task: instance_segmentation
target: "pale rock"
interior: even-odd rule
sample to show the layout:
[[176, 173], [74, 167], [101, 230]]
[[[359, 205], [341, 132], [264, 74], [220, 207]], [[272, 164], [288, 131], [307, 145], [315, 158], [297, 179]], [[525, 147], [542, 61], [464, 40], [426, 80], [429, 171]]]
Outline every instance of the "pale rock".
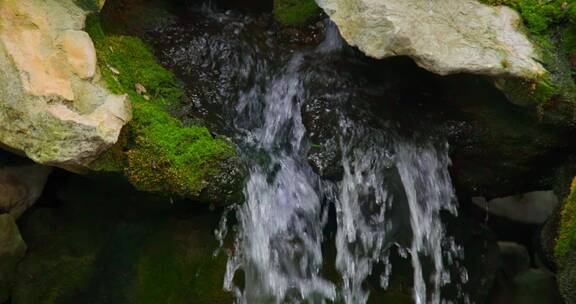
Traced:
[[13, 218], [17, 219], [30, 207], [36, 202], [41, 195], [49, 175], [51, 171], [50, 167], [34, 164], [19, 166], [11, 166], [0, 168], [0, 213], [9, 213]]
[[553, 212], [559, 201], [553, 191], [536, 191], [523, 194], [487, 200], [483, 197], [476, 197], [472, 198], [472, 202], [476, 205], [484, 209], [488, 212], [495, 215], [512, 220], [525, 223], [536, 224], [543, 224]]
[[68, 62], [71, 66], [74, 72], [81, 78], [85, 79], [92, 78], [96, 72], [96, 53], [94, 45], [91, 39], [87, 33], [83, 31], [69, 30], [64, 32], [62, 41], [62, 45], [67, 55]]
[[473, 0], [317, 0], [319, 4], [338, 27], [342, 36], [349, 44], [357, 47], [367, 55], [378, 59], [396, 56], [409, 56], [420, 66], [432, 72], [442, 75], [458, 73], [468, 73], [495, 76], [509, 76], [530, 79], [537, 79], [548, 73], [540, 64], [534, 47], [525, 35], [519, 30], [520, 16], [510, 8], [502, 6], [496, 7], [485, 5]]
[[74, 0], [2, 0], [0, 6], [0, 142], [12, 149], [23, 153], [36, 162], [71, 169], [82, 169], [117, 141], [121, 129], [131, 118], [131, 109], [127, 97], [112, 94], [102, 80], [96, 67], [96, 53], [89, 35], [83, 31], [87, 12], [80, 8]]

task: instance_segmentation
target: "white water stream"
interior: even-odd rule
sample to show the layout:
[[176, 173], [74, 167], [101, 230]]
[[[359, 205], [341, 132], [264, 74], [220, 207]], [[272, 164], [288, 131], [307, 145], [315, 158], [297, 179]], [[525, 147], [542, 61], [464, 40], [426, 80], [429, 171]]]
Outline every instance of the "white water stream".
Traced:
[[[440, 215], [442, 209], [456, 215], [456, 201], [448, 171], [449, 162], [446, 145], [435, 145], [431, 142], [416, 142], [391, 134], [365, 132], [362, 126], [342, 117], [340, 122], [343, 177], [339, 182], [322, 181], [311, 169], [306, 159], [309, 147], [301, 114], [301, 107], [309, 97], [300, 70], [306, 56], [324, 56], [341, 48], [342, 44], [335, 28], [331, 27], [325, 42], [311, 53], [297, 53], [280, 71], [272, 72], [265, 66], [259, 66], [259, 84], [240, 94], [240, 102], [236, 108], [238, 120], [251, 118], [258, 123], [236, 123], [244, 138], [241, 152], [249, 164], [249, 176], [244, 192], [246, 201], [236, 209], [238, 220], [234, 250], [229, 258], [224, 288], [235, 293], [237, 303], [316, 303], [339, 302], [350, 304], [367, 303], [371, 293], [363, 286], [377, 263], [385, 266], [380, 276], [381, 288], [387, 288], [392, 266], [389, 260], [390, 250], [401, 246], [391, 241], [393, 221], [387, 212], [396, 204], [407, 204], [412, 240], [409, 248], [401, 248], [409, 253], [413, 269], [413, 295], [415, 303], [444, 303], [441, 287], [453, 281], [446, 267], [446, 261], [462, 258], [462, 250], [446, 234]], [[332, 282], [322, 276], [322, 269], [326, 267], [322, 247], [324, 240], [323, 233], [328, 207], [322, 204], [332, 204], [336, 211], [336, 268], [341, 277], [339, 281]], [[397, 198], [390, 189], [391, 172], [396, 173], [405, 194]], [[357, 145], [367, 136], [379, 136], [369, 145]], [[467, 276], [463, 268], [457, 283], [465, 283]], [[424, 270], [424, 264], [432, 265], [428, 276]]]

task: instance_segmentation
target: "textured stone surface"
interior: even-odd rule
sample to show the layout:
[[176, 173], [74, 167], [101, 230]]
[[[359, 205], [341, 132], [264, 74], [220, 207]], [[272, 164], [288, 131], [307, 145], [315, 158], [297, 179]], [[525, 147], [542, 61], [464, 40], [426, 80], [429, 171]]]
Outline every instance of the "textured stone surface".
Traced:
[[518, 195], [492, 199], [488, 201], [482, 197], [475, 197], [471, 199], [473, 203], [491, 213], [499, 216], [524, 223], [543, 224], [553, 212], [559, 202], [557, 197], [553, 191], [535, 191]]
[[508, 7], [491, 7], [472, 0], [318, 0], [319, 4], [336, 24], [345, 40], [350, 44], [357, 47], [367, 55], [376, 58], [383, 58], [404, 55], [413, 58], [418, 65], [432, 72], [442, 75], [457, 73], [469, 73], [496, 76], [510, 76], [534, 79], [547, 73], [545, 69], [538, 63], [534, 49], [530, 41], [517, 28], [521, 22], [517, 13]]
[[30, 164], [31, 165], [4, 167], [0, 169], [0, 213], [5, 212], [10, 214], [13, 218], [17, 219], [30, 207], [36, 202], [42, 193], [48, 177], [51, 171], [50, 167], [40, 165]]
[[15, 276], [15, 272], [17, 264], [23, 257], [26, 251], [26, 246], [15, 223], [13, 218], [7, 214], [1, 214], [0, 217], [0, 303], [4, 303], [9, 297]]
[[95, 50], [89, 36], [82, 31], [87, 13], [72, 0], [5, 0], [0, 3], [0, 119], [0, 142], [16, 150], [21, 151], [36, 162], [64, 167], [82, 167], [116, 142], [121, 128], [131, 118], [130, 104], [125, 97], [111, 94], [100, 80], [96, 68]]

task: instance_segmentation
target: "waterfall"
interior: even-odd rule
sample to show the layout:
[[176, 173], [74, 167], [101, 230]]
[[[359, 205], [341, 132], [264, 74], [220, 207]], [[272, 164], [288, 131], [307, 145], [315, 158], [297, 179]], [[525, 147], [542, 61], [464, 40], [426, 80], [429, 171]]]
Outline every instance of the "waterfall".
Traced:
[[[394, 249], [409, 256], [413, 270], [413, 297], [416, 303], [449, 303], [442, 295], [442, 288], [450, 282], [459, 286], [466, 282], [465, 268], [457, 279], [451, 278], [448, 268], [462, 258], [462, 250], [446, 233], [441, 216], [442, 211], [456, 215], [456, 200], [448, 172], [449, 161], [447, 145], [440, 140], [423, 137], [418, 140], [399, 135], [394, 128], [375, 128], [349, 117], [338, 109], [330, 109], [340, 114], [337, 138], [342, 155], [340, 163], [344, 173], [339, 181], [324, 180], [314, 172], [308, 162], [307, 156], [311, 146], [300, 109], [311, 98], [304, 69], [312, 61], [341, 54], [345, 46], [334, 25], [329, 25], [326, 40], [313, 50], [295, 52], [280, 68], [257, 56], [246, 54], [239, 58], [240, 79], [251, 82], [252, 87], [241, 86], [237, 102], [226, 117], [233, 117], [232, 124], [238, 133], [239, 153], [248, 165], [248, 178], [244, 190], [245, 202], [234, 208], [238, 223], [234, 231], [234, 247], [229, 253], [224, 288], [234, 293], [237, 304], [278, 303], [333, 303], [361, 304], [369, 302], [370, 292], [364, 284], [372, 274], [379, 275], [381, 289], [387, 289], [393, 268], [389, 257]], [[329, 241], [324, 231], [330, 209], [336, 210], [334, 243], [336, 248], [335, 268], [341, 278], [330, 280], [322, 274], [327, 262], [322, 251], [322, 245]], [[410, 236], [410, 242], [398, 242], [396, 235], [405, 228]], [[226, 237], [226, 223], [222, 224], [217, 236], [221, 239]], [[467, 302], [466, 297], [460, 292], [458, 301]], [[378, 264], [381, 273], [373, 273]]]
[[[319, 274], [323, 262], [321, 248], [322, 239], [321, 210], [320, 200], [317, 191], [318, 180], [305, 161], [306, 144], [304, 140], [305, 130], [299, 114], [301, 103], [305, 98], [298, 72], [302, 59], [301, 55], [295, 55], [280, 73], [271, 79], [264, 92], [263, 123], [260, 127], [248, 132], [247, 144], [255, 158], [249, 160], [249, 177], [245, 190], [246, 201], [238, 210], [240, 228], [236, 242], [236, 254], [229, 260], [225, 283], [225, 289], [234, 290], [233, 279], [234, 273], [241, 268], [245, 275], [245, 288], [242, 293], [236, 288], [237, 299], [239, 303], [259, 303], [267, 301], [282, 303], [290, 298], [295, 300], [335, 298], [335, 287], [329, 282], [321, 278]], [[256, 98], [247, 102], [257, 102]], [[265, 160], [259, 159], [259, 154]]]

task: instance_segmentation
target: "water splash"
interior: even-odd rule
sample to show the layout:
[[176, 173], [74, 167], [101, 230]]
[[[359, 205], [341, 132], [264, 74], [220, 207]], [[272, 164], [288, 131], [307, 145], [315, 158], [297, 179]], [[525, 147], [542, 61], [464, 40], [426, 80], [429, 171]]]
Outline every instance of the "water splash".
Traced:
[[[238, 209], [238, 216], [241, 227], [236, 239], [236, 254], [229, 260], [225, 282], [225, 289], [235, 290], [238, 303], [258, 303], [266, 301], [281, 303], [311, 299], [313, 303], [322, 303], [324, 298], [334, 299], [336, 293], [334, 285], [321, 278], [319, 274], [323, 262], [321, 248], [322, 239], [321, 212], [320, 200], [316, 191], [317, 179], [303, 158], [306, 150], [304, 139], [305, 130], [299, 114], [300, 104], [304, 99], [302, 85], [298, 72], [302, 59], [302, 55], [295, 55], [280, 73], [273, 77], [265, 91], [263, 113], [263, 125], [249, 132], [246, 143], [255, 159], [250, 160], [249, 178], [245, 191], [246, 202]], [[243, 292], [233, 286], [234, 275], [239, 269], [243, 270], [246, 283]], [[257, 99], [244, 99], [248, 102], [257, 102]], [[265, 157], [263, 161], [258, 161], [258, 155]]]
[[[414, 271], [414, 284], [413, 289], [414, 299], [417, 304], [430, 303], [441, 303], [440, 287], [450, 282], [449, 272], [445, 269], [442, 244], [445, 239], [445, 233], [440, 216], [441, 210], [446, 210], [457, 216], [456, 200], [448, 170], [449, 161], [448, 157], [447, 146], [438, 149], [427, 143], [418, 145], [402, 143], [396, 143], [396, 163], [407, 197], [410, 213], [410, 220], [413, 236], [412, 245], [410, 249], [412, 264]], [[429, 299], [423, 273], [422, 260], [422, 255], [429, 257], [433, 264], [432, 285], [431, 295]]]

